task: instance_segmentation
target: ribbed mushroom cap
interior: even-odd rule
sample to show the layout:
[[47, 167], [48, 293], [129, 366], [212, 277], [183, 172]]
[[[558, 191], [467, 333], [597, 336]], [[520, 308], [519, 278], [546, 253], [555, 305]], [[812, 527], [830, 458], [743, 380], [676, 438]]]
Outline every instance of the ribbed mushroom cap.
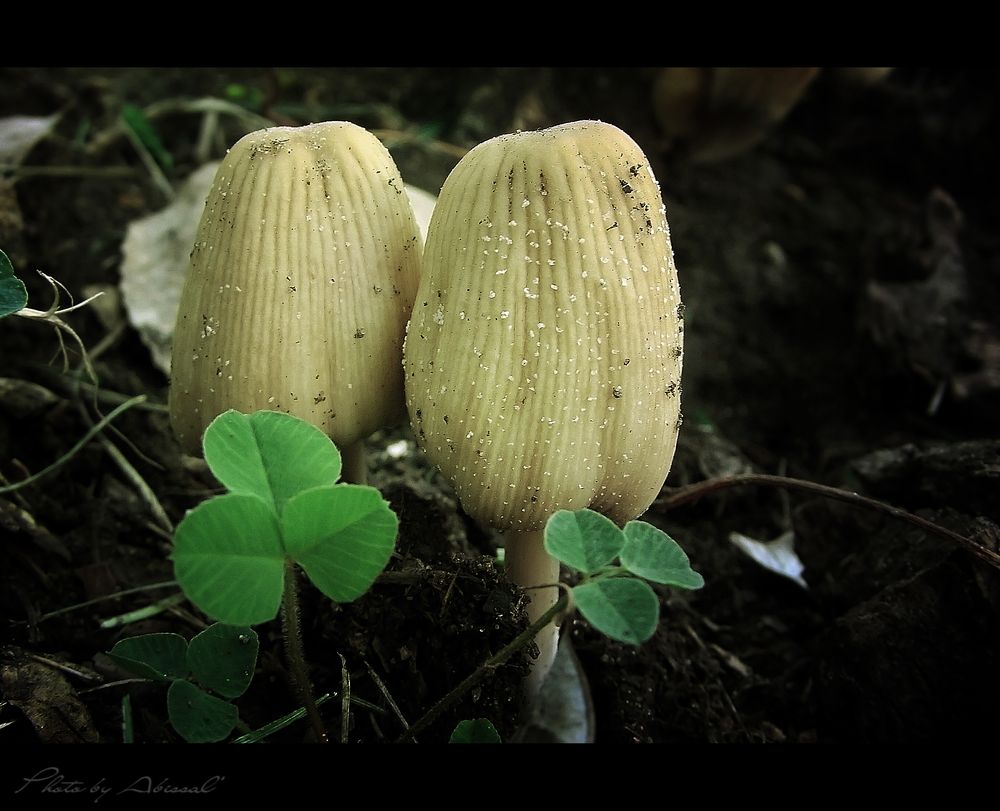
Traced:
[[172, 352], [171, 421], [184, 450], [197, 454], [202, 433], [214, 416], [232, 407], [247, 412], [263, 409], [280, 410], [317, 424], [339, 444], [350, 444], [403, 416], [402, 343], [419, 278], [420, 238], [399, 172], [386, 148], [367, 130], [346, 122], [329, 122], [296, 128], [276, 127], [246, 135], [232, 148], [219, 169], [202, 218], [180, 304]]
[[679, 426], [683, 312], [660, 189], [640, 148], [623, 131], [605, 123], [586, 121], [495, 138], [476, 147], [458, 164], [444, 184], [429, 229], [422, 277], [405, 345], [407, 408], [421, 446], [455, 486], [466, 512], [502, 531], [539, 529], [555, 510], [591, 507], [621, 523], [642, 514], [659, 492], [672, 462]]

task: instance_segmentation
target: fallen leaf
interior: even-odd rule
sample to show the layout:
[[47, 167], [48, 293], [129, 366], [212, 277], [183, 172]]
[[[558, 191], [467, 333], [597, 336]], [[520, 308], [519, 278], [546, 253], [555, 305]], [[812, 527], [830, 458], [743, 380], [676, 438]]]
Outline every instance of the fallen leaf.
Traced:
[[806, 581], [801, 577], [804, 567], [794, 550], [794, 532], [787, 531], [774, 540], [767, 542], [757, 540], [736, 532], [730, 533], [729, 540], [763, 567], [794, 581], [803, 588], [808, 588]]
[[15, 164], [20, 164], [37, 142], [51, 132], [58, 118], [57, 114], [45, 117], [15, 116], [0, 118], [0, 162]]
[[522, 742], [574, 743], [593, 743], [595, 732], [594, 712], [588, 680], [574, 651], [568, 634], [563, 634], [553, 665], [542, 686], [530, 717], [515, 738]]
[[9, 646], [0, 653], [0, 683], [6, 700], [22, 711], [34, 728], [41, 741], [48, 743], [98, 743], [99, 737], [89, 712], [65, 677], [56, 669], [28, 658], [20, 648]]
[[159, 212], [130, 223], [122, 247], [121, 287], [124, 305], [129, 319], [150, 351], [154, 363], [167, 374], [170, 366], [170, 345], [185, 274], [205, 202], [219, 164], [210, 163], [204, 165], [189, 177], [181, 187], [174, 202]]

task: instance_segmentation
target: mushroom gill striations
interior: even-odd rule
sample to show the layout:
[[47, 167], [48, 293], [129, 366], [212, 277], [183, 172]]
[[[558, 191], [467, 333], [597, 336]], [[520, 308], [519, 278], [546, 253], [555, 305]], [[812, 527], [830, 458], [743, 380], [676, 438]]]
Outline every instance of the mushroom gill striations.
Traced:
[[[544, 565], [541, 530], [555, 510], [591, 507], [621, 524], [643, 513], [659, 492], [671, 464], [679, 429], [683, 326], [679, 288], [660, 189], [640, 148], [621, 130], [604, 122], [580, 121], [540, 131], [500, 136], [477, 146], [455, 168], [444, 184], [429, 228], [423, 273], [405, 345], [407, 404], [413, 428], [427, 454], [454, 485], [465, 511], [507, 535], [507, 559], [512, 578], [527, 587], [556, 581], [559, 566]], [[533, 597], [534, 617], [555, 600], [554, 588]]]
[[466, 512], [501, 531], [539, 529], [555, 510], [592, 507], [622, 524], [644, 512], [659, 492], [672, 461], [679, 423], [683, 328], [679, 289], [660, 190], [639, 147], [617, 127], [597, 122], [581, 122], [539, 131], [502, 136], [477, 146], [456, 168], [443, 187], [429, 231], [424, 272], [407, 337], [405, 362], [410, 419], [426, 452], [454, 484]]
[[402, 418], [405, 413], [400, 365], [405, 327], [417, 289], [421, 248], [418, 230], [398, 170], [388, 152], [370, 132], [348, 122], [328, 122], [296, 128], [279, 127], [248, 134], [231, 149], [218, 172], [206, 203], [181, 300], [173, 346], [170, 403], [172, 425], [185, 451], [197, 454], [202, 433], [214, 416], [232, 407], [247, 412], [266, 409], [288, 412], [321, 427], [345, 452], [345, 476], [354, 480], [365, 477], [359, 441], [375, 430]]

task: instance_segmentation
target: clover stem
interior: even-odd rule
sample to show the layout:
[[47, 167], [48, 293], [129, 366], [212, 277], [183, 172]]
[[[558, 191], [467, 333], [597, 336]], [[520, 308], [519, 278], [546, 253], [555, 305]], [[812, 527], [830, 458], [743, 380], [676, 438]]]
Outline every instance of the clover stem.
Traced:
[[[401, 743], [412, 740], [445, 712], [452, 708], [470, 691], [494, 672], [547, 627], [554, 627], [554, 620], [566, 610], [570, 603], [570, 596], [568, 592], [560, 598], [531, 625], [521, 632], [517, 637], [488, 659], [433, 706], [395, 741]], [[559, 589], [553, 589], [557, 594]]]
[[[560, 573], [559, 562], [544, 550], [544, 530], [540, 529], [535, 531], [509, 532], [505, 534], [505, 563], [509, 580], [526, 589], [530, 600], [526, 610], [530, 624], [536, 623], [559, 599], [559, 588], [553, 584], [558, 582]], [[534, 638], [539, 650], [539, 656], [534, 662], [524, 685], [526, 702], [529, 706], [536, 700], [541, 687], [554, 661], [558, 645], [558, 625], [554, 621], [541, 629]]]
[[362, 439], [354, 443], [341, 447], [342, 467], [341, 477], [344, 482], [361, 485], [367, 484], [368, 476], [365, 447]]
[[314, 699], [308, 673], [308, 667], [304, 657], [299, 616], [297, 577], [294, 563], [290, 560], [285, 560], [285, 583], [282, 605], [282, 627], [288, 661], [294, 682], [316, 735], [318, 742], [325, 743], [329, 741]]

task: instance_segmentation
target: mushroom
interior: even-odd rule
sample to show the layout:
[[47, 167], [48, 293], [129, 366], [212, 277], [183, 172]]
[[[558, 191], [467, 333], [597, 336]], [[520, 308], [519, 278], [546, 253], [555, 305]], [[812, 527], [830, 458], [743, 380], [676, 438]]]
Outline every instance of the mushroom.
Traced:
[[[604, 122], [580, 121], [539, 131], [500, 136], [477, 146], [460, 161], [444, 184], [429, 227], [422, 277], [404, 348], [407, 406], [419, 443], [454, 486], [466, 513], [506, 534], [505, 558], [511, 580], [531, 590], [528, 613], [533, 622], [557, 601], [557, 588], [536, 588], [558, 582], [559, 566], [543, 549], [544, 523], [558, 509], [593, 508], [622, 524], [642, 514], [658, 494], [671, 465], [679, 427], [683, 325], [678, 283], [660, 189], [639, 146], [621, 130]], [[536, 638], [541, 651], [528, 682], [529, 697], [536, 693], [556, 654], [557, 630], [553, 625]]]
[[384, 146], [369, 131], [348, 122], [327, 122], [295, 128], [277, 127], [250, 133], [235, 144], [219, 168], [202, 217], [183, 290], [172, 349], [171, 422], [184, 451], [196, 454], [204, 430], [214, 417], [231, 407], [246, 412], [265, 409], [287, 412], [319, 426], [336, 442], [344, 457], [344, 479], [364, 483], [366, 475], [362, 438], [405, 415], [401, 358], [405, 328], [418, 284], [421, 247], [418, 230], [397, 168]]

